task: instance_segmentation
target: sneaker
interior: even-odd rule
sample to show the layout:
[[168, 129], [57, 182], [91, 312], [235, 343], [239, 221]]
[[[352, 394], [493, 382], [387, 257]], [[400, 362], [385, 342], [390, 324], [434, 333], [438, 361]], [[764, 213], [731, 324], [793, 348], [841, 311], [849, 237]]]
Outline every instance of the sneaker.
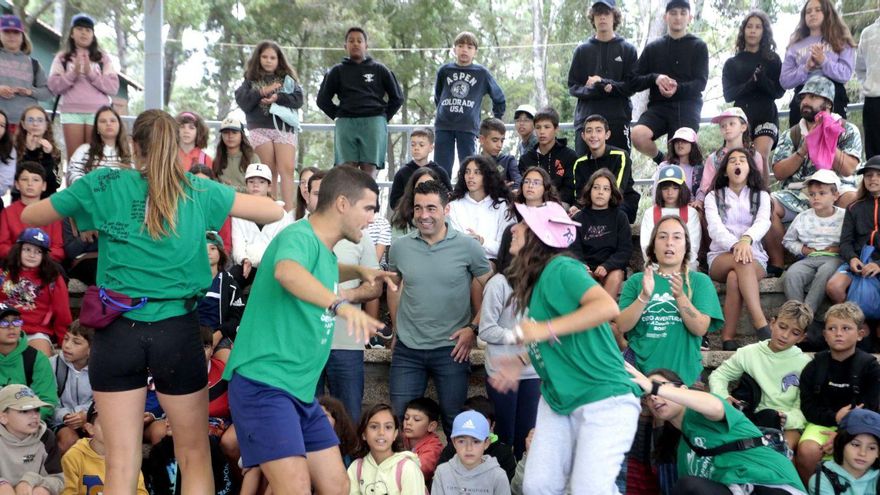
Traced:
[[709, 351], [710, 349], [710, 345], [709, 340], [707, 335], [702, 336], [701, 345], [701, 351]]
[[385, 345], [384, 341], [380, 338], [376, 336], [370, 337], [370, 339], [366, 345], [365, 344], [366, 349], [384, 349]]
[[381, 341], [390, 341], [393, 337], [393, 330], [390, 325], [386, 325], [386, 326], [379, 330], [373, 338], [379, 339]]
[[771, 338], [771, 334], [769, 325], [764, 325], [766, 326], [756, 329], [756, 336], [760, 341], [767, 340]]
[[77, 279], [71, 279], [68, 283], [68, 292], [71, 294], [82, 294], [86, 292], [87, 288], [86, 284], [81, 281]]
[[766, 274], [768, 278], [777, 278], [783, 276], [784, 268], [772, 265], [767, 266]]
[[739, 344], [734, 340], [729, 340], [727, 341], [723, 341], [722, 344], [722, 350], [725, 351], [735, 351], [739, 348]]

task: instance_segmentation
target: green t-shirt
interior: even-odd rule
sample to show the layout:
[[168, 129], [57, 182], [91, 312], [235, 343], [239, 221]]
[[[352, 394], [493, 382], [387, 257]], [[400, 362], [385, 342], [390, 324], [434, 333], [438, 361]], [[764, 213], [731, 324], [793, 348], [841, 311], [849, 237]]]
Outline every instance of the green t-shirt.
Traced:
[[[611, 397], [628, 394], [641, 395], [641, 391], [625, 370], [623, 360], [608, 322], [595, 327], [560, 337], [560, 342], [551, 344], [547, 342], [533, 343], [527, 346], [532, 364], [542, 380], [541, 391], [543, 397], [555, 412], [562, 415], [569, 415], [575, 408]], [[566, 256], [557, 256], [545, 267], [533, 289], [527, 315], [537, 321], [544, 321], [571, 313], [580, 307], [580, 299], [586, 291], [597, 285], [581, 262]]]
[[[677, 463], [679, 476], [694, 476], [708, 479], [726, 485], [750, 483], [764, 485], [782, 485], [805, 490], [792, 462], [783, 455], [766, 446], [757, 447], [746, 450], [726, 453], [711, 457], [701, 457], [696, 455], [683, 440], [679, 442]], [[712, 448], [732, 442], [761, 436], [760, 430], [739, 411], [718, 396], [714, 396], [724, 405], [725, 418], [720, 421], [711, 421], [701, 414], [689, 409], [685, 412], [681, 428], [682, 435], [697, 447]]]
[[[636, 357], [636, 368], [645, 373], [658, 368], [667, 368], [677, 373], [688, 386], [699, 380], [702, 369], [702, 358], [700, 350], [701, 338], [688, 331], [681, 317], [668, 280], [655, 274], [655, 289], [636, 326], [626, 334], [629, 344]], [[716, 290], [709, 277], [703, 273], [689, 271], [690, 289], [685, 281], [684, 292], [691, 296], [691, 301], [697, 310], [711, 318], [709, 332], [719, 330], [723, 325], [723, 315]], [[627, 280], [621, 292], [619, 303], [620, 309], [625, 309], [633, 303], [641, 292], [643, 273], [637, 273]]]
[[148, 302], [143, 308], [127, 312], [124, 316], [135, 320], [152, 322], [187, 313], [186, 298], [201, 297], [211, 285], [212, 277], [206, 251], [206, 230], [220, 230], [232, 207], [235, 191], [227, 186], [186, 174], [191, 186], [184, 189], [184, 196], [178, 201], [176, 231], [158, 239], [152, 239], [144, 223], [148, 188], [146, 179], [140, 172], [128, 169], [100, 168], [84, 176], [65, 189], [50, 196], [51, 204], [58, 213], [75, 220], [79, 230], [98, 230], [98, 262], [97, 285], [131, 296], [176, 300]]
[[329, 356], [336, 318], [325, 309], [300, 300], [281, 286], [275, 278], [274, 268], [280, 261], [291, 260], [305, 268], [325, 287], [335, 293], [338, 288], [338, 268], [336, 256], [316, 235], [309, 221], [303, 220], [286, 227], [271, 241], [264, 254], [260, 269], [257, 273], [239, 328], [235, 344], [223, 375], [228, 381], [234, 372], [248, 378], [286, 391], [305, 403], [312, 403], [317, 383]]

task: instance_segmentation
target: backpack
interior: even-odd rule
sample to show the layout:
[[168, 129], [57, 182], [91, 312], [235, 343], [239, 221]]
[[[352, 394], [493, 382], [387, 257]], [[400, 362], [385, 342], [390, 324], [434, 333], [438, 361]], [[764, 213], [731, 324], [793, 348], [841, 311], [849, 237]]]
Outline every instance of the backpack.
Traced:
[[33, 381], [33, 373], [38, 351], [34, 348], [28, 345], [22, 353], [23, 364], [25, 379], [25, 385], [30, 387]]
[[[857, 349], [854, 355], [854, 360], [851, 366], [851, 371], [850, 386], [853, 393], [852, 403], [853, 407], [859, 403], [860, 391], [859, 380], [864, 369], [870, 364], [877, 361], [873, 355], [864, 352]], [[813, 392], [817, 395], [821, 393], [822, 387], [827, 380], [827, 376], [831, 358], [829, 351], [823, 351], [815, 354], [813, 361], [816, 363], [816, 378]]]
[[[817, 466], [815, 473], [814, 491], [811, 493], [820, 494], [820, 486], [823, 475], [829, 480], [835, 495], [841, 495], [847, 492], [851, 487], [849, 483], [840, 479], [839, 475], [825, 466], [825, 460]], [[880, 476], [877, 479], [875, 492], [880, 494]]]
[[[654, 224], [656, 225], [659, 221], [662, 216], [662, 208], [656, 204], [653, 209], [653, 214]], [[688, 206], [687, 205], [679, 207], [679, 216], [686, 225], [688, 221]]]
[[60, 355], [56, 360], [56, 364], [54, 372], [56, 380], [57, 390], [57, 394], [60, 399], [64, 390], [65, 389], [69, 371], [67, 364], [62, 361]]
[[[404, 458], [397, 461], [395, 472], [395, 479], [398, 491], [402, 491], [402, 476], [405, 463], [410, 459]], [[359, 486], [363, 483], [362, 471], [363, 471], [364, 458], [358, 458], [356, 461], [356, 476]], [[426, 486], [425, 494], [428, 495], [428, 491]]]

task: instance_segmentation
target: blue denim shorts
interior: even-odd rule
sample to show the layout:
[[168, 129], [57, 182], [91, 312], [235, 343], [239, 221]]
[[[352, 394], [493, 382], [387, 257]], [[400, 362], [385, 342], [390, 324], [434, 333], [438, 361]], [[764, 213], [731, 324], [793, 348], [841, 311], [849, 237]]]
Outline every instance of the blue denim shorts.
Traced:
[[266, 462], [291, 457], [303, 457], [308, 452], [315, 452], [339, 445], [339, 441], [322, 408], [316, 400], [306, 404], [282, 389], [249, 379], [235, 372], [229, 384], [229, 402], [240, 446], [243, 467], [254, 467]]

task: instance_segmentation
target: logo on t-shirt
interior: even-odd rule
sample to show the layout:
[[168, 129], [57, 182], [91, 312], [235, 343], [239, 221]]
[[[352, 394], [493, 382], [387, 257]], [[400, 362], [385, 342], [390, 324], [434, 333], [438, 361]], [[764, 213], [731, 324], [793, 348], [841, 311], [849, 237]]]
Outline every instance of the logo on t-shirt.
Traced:
[[366, 83], [372, 83], [374, 80], [374, 74], [370, 73], [364, 73], [363, 76]]
[[782, 380], [782, 391], [785, 392], [792, 386], [799, 387], [799, 378], [796, 373], [792, 372], [784, 376]]
[[654, 293], [642, 314], [641, 321], [645, 323], [647, 330], [645, 334], [645, 338], [661, 339], [666, 337], [670, 327], [682, 324], [682, 322], [678, 307], [673, 296], [669, 292], [660, 294]]

